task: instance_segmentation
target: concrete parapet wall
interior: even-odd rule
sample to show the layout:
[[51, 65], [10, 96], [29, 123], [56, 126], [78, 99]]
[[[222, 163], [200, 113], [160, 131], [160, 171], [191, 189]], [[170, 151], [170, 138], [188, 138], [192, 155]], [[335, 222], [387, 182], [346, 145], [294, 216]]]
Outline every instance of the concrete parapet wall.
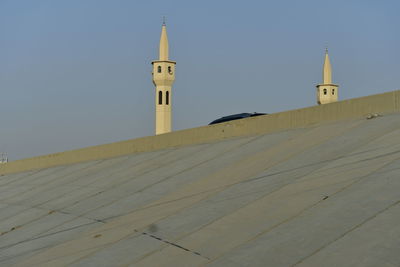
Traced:
[[14, 173], [19, 172], [87, 161], [115, 157], [128, 154], [150, 151], [192, 144], [196, 144], [217, 141], [222, 139], [241, 136], [262, 134], [277, 131], [294, 128], [305, 127], [314, 124], [339, 120], [361, 118], [376, 113], [380, 114], [400, 112], [400, 90], [391, 92], [359, 98], [351, 99], [328, 104], [272, 114], [212, 125], [178, 131], [156, 136], [152, 136], [96, 146], [41, 156], [9, 162], [5, 164], [0, 164], [0, 174]]

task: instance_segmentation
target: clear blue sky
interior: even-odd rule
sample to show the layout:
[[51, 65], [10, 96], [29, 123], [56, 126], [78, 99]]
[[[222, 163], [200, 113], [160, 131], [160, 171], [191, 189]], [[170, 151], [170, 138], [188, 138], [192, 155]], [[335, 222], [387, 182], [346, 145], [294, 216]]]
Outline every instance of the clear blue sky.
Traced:
[[0, 0], [0, 152], [7, 152], [11, 160], [151, 135], [154, 131], [154, 89], [151, 79], [151, 61], [157, 58], [162, 16], [166, 15], [171, 59], [177, 61], [176, 81], [173, 90], [173, 129], [177, 130], [204, 125], [221, 116], [244, 112], [275, 112], [315, 105], [315, 85], [320, 82], [325, 44], [329, 46], [334, 81], [340, 85], [339, 98], [345, 99], [400, 89], [399, 81], [400, 73], [400, 1], [339, 0], [265, 1], [203, 1], [74, 0]]

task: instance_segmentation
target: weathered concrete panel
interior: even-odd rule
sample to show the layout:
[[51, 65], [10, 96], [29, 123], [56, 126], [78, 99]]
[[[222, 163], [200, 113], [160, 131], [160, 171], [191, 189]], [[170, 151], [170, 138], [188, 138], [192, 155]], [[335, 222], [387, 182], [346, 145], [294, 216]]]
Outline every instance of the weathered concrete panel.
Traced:
[[[340, 120], [304, 126], [297, 128], [244, 136], [122, 156], [0, 176], [0, 265], [31, 266], [108, 266], [112, 265], [147, 266], [328, 266], [400, 266], [399, 250], [400, 230], [398, 226], [400, 193], [400, 113], [392, 113], [370, 119], [363, 118]], [[398, 100], [396, 93], [389, 103], [385, 94], [376, 98], [377, 104], [362, 108], [370, 113], [385, 103], [396, 107]], [[290, 112], [285, 115], [299, 120], [309, 111]], [[352, 107], [342, 102], [341, 108], [352, 113]], [[334, 110], [339, 107], [332, 106], [320, 109]], [[238, 125], [253, 123], [242, 121]]]

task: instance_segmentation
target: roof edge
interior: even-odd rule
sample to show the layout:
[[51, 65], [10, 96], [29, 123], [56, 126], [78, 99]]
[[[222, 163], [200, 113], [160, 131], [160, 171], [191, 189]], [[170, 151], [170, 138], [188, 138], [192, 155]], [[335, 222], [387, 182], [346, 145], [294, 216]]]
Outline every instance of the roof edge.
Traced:
[[84, 148], [13, 161], [0, 165], [0, 175], [27, 171], [37, 169], [42, 169], [56, 166], [109, 158], [135, 153], [152, 151], [174, 147], [211, 142], [234, 137], [262, 134], [283, 130], [303, 127], [318, 123], [349, 119], [360, 118], [374, 113], [383, 114], [394, 113], [400, 111], [400, 90], [363, 97], [350, 99], [322, 105], [287, 111], [211, 125], [177, 131], [155, 136], [151, 136]]

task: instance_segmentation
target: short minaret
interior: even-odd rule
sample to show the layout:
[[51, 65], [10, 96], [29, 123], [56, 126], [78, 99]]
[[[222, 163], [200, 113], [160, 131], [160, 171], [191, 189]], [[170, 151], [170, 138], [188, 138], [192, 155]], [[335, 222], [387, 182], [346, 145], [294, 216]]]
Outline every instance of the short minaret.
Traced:
[[338, 99], [338, 85], [332, 83], [332, 70], [328, 54], [328, 49], [326, 49], [325, 54], [325, 58], [323, 67], [322, 84], [317, 85], [317, 103], [320, 104], [325, 104], [333, 102], [336, 102]]
[[163, 21], [162, 27], [159, 50], [159, 60], [152, 61], [153, 68], [152, 75], [154, 84], [156, 88], [155, 101], [156, 110], [155, 111], [155, 135], [171, 132], [171, 127], [172, 121], [171, 116], [172, 94], [171, 89], [175, 79], [175, 68], [176, 62], [169, 60], [169, 55], [168, 40], [167, 36], [166, 25]]

